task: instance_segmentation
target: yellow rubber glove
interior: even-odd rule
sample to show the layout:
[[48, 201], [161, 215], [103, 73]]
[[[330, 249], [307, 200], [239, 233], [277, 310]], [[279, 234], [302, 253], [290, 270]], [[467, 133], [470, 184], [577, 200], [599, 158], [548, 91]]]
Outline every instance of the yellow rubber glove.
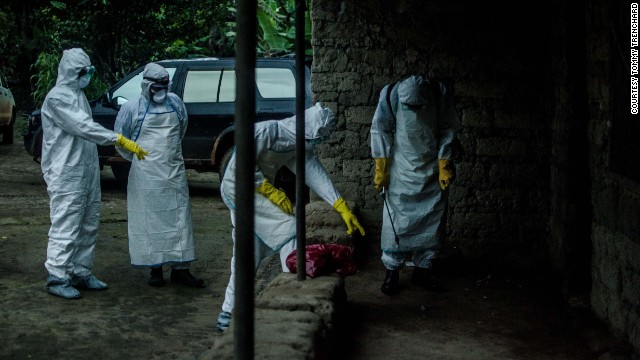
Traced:
[[143, 160], [148, 153], [148, 152], [143, 149], [135, 142], [129, 139], [118, 133], [117, 138], [115, 145], [123, 148], [131, 152], [136, 155], [139, 160]]
[[449, 186], [454, 179], [454, 175], [452, 165], [448, 159], [438, 159], [439, 173], [439, 181], [440, 187], [444, 190]]
[[340, 196], [332, 206], [339, 212], [347, 226], [348, 230], [347, 229], [347, 234], [352, 234], [355, 229], [359, 230], [360, 233], [363, 237], [365, 234], [364, 228], [360, 224], [355, 216], [350, 210], [347, 205], [344, 199]]
[[293, 214], [293, 207], [291, 202], [288, 198], [284, 192], [276, 188], [265, 179], [262, 184], [258, 187], [257, 191], [266, 197], [280, 208], [287, 214]]
[[389, 162], [387, 158], [375, 158], [375, 170], [374, 181], [373, 179], [375, 189], [380, 192], [384, 186], [386, 189], [389, 185], [389, 177], [388, 168]]

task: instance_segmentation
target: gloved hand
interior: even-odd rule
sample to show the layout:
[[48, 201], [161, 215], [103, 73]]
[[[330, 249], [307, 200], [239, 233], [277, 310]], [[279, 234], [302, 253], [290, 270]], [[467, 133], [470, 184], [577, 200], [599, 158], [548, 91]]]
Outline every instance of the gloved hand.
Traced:
[[293, 214], [293, 207], [291, 202], [288, 198], [284, 192], [276, 188], [265, 179], [262, 184], [258, 187], [257, 191], [266, 197], [280, 208], [287, 214]]
[[118, 133], [117, 138], [115, 145], [123, 148], [131, 152], [136, 155], [139, 160], [143, 160], [148, 153], [148, 152], [143, 149], [135, 142], [129, 139]]
[[374, 186], [379, 193], [383, 187], [388, 188], [390, 179], [389, 178], [388, 168], [389, 162], [387, 158], [375, 158], [375, 173], [373, 183], [374, 181]]
[[365, 234], [364, 228], [360, 224], [355, 216], [350, 210], [347, 205], [344, 199], [340, 196], [332, 206], [339, 212], [347, 226], [348, 230], [347, 229], [347, 234], [352, 234], [355, 229], [359, 230], [360, 233], [363, 237]]
[[439, 173], [439, 182], [440, 186], [444, 191], [448, 187], [455, 178], [453, 170], [452, 165], [448, 159], [438, 159]]

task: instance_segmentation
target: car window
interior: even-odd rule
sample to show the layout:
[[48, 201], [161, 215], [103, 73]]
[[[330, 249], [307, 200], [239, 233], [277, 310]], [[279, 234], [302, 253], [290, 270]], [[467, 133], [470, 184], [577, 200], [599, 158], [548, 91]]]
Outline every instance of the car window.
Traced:
[[226, 70], [223, 74], [221, 83], [220, 88], [219, 102], [231, 102], [235, 101], [236, 93], [236, 77], [235, 70]]
[[295, 88], [295, 78], [291, 69], [283, 68], [256, 68], [256, 81], [258, 90], [262, 98], [270, 99], [285, 98], [295, 98], [296, 91]]
[[219, 102], [231, 102], [235, 101], [236, 78], [234, 70], [190, 70], [186, 76], [183, 98], [183, 102], [188, 103]]
[[[143, 76], [143, 72], [142, 71], [130, 79], [117, 89], [113, 92], [113, 98], [120, 97], [128, 100], [136, 97], [141, 94], [141, 84]], [[168, 68], [165, 68], [168, 72], [171, 80], [172, 80], [177, 68], [166, 67]], [[120, 102], [119, 101], [120, 105], [124, 102]]]
[[[188, 73], [186, 78], [183, 99], [184, 103], [225, 102], [231, 102], [235, 101], [236, 93], [236, 75], [234, 70], [204, 70], [192, 69]], [[295, 78], [291, 69], [283, 68], [256, 68], [256, 75], [257, 89], [263, 99], [288, 99], [295, 98]]]

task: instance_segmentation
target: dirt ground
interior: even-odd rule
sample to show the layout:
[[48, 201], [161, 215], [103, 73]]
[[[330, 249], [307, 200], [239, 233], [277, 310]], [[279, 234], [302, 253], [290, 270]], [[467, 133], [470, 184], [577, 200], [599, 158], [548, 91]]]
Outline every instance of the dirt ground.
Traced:
[[[39, 166], [26, 154], [17, 130], [16, 144], [0, 146], [0, 359], [195, 359], [212, 346], [214, 326], [228, 278], [231, 246], [229, 213], [219, 197], [217, 178], [214, 174], [188, 173], [198, 259], [192, 266], [192, 272], [206, 280], [206, 289], [194, 289], [168, 283], [163, 289], [147, 286], [148, 272], [130, 267], [126, 231], [126, 195], [118, 186], [108, 167], [102, 171], [102, 210], [94, 273], [111, 286], [108, 290], [99, 292], [83, 291], [80, 300], [66, 300], [49, 295], [45, 288], [46, 271], [44, 267], [49, 223], [49, 202]], [[443, 294], [430, 294], [409, 284], [410, 270], [403, 271], [400, 279], [407, 286], [400, 295], [389, 297], [378, 291], [384, 274], [373, 245], [369, 244], [359, 274], [346, 278], [347, 310], [339, 321], [335, 358], [356, 359], [635, 359], [624, 345], [619, 343], [583, 307], [567, 308], [538, 284], [511, 274], [499, 274], [487, 269], [451, 268], [439, 274], [449, 291]], [[257, 282], [258, 291], [271, 278], [273, 270], [268, 264], [261, 269]]]
[[102, 199], [101, 220], [96, 250], [94, 274], [111, 286], [107, 291], [82, 291], [82, 299], [69, 301], [49, 295], [45, 288], [46, 271], [44, 267], [49, 225], [49, 201], [39, 165], [30, 158], [17, 135], [15, 145], [0, 145], [0, 358], [31, 359], [140, 359], [163, 358], [170, 359], [193, 358], [211, 346], [211, 335], [229, 274], [231, 247], [229, 212], [219, 197], [217, 176], [188, 172], [198, 260], [192, 264], [192, 273], [206, 280], [206, 289], [194, 289], [169, 283], [169, 270], [165, 269], [167, 284], [163, 289], [147, 285], [149, 271], [133, 269], [129, 263], [126, 215], [126, 193], [120, 189], [109, 168], [102, 170]]
[[400, 278], [404, 288], [400, 294], [390, 297], [379, 292], [384, 276], [379, 260], [375, 259], [364, 266], [356, 278], [345, 280], [349, 317], [343, 325], [346, 336], [343, 359], [381, 360], [448, 359], [500, 359], [554, 360], [565, 359], [636, 360], [640, 357], [625, 345], [615, 340], [602, 324], [595, 320], [586, 307], [566, 307], [558, 297], [537, 280], [527, 276], [501, 273], [481, 267], [440, 270], [437, 278], [449, 290], [445, 293], [430, 293], [409, 283], [412, 269], [404, 268]]

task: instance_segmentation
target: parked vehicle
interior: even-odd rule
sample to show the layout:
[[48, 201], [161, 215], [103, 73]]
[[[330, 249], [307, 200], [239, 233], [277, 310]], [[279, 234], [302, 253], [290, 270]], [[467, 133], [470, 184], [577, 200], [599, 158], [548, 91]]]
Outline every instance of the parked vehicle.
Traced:
[[[169, 72], [171, 79], [171, 91], [177, 94], [185, 103], [189, 118], [189, 124], [183, 143], [183, 155], [187, 169], [194, 169], [199, 172], [219, 172], [221, 178], [232, 151], [234, 144], [234, 119], [236, 90], [235, 59], [229, 58], [200, 58], [157, 61]], [[257, 59], [256, 68], [256, 121], [277, 120], [295, 115], [296, 74], [294, 57]], [[140, 94], [143, 65], [117, 83], [100, 97], [90, 102], [94, 121], [109, 129], [113, 129], [118, 110], [122, 104]], [[130, 163], [121, 157], [113, 146], [98, 146], [100, 162], [100, 166], [110, 166], [114, 175], [121, 183], [126, 184]], [[39, 162], [42, 138], [40, 126], [41, 122], [39, 110], [30, 115], [28, 130], [24, 137], [26, 150]], [[306, 107], [311, 107], [310, 70], [307, 63], [305, 74]]]
[[14, 126], [16, 118], [16, 109], [15, 100], [4, 75], [0, 72], [0, 132], [2, 135], [2, 144], [13, 144]]

